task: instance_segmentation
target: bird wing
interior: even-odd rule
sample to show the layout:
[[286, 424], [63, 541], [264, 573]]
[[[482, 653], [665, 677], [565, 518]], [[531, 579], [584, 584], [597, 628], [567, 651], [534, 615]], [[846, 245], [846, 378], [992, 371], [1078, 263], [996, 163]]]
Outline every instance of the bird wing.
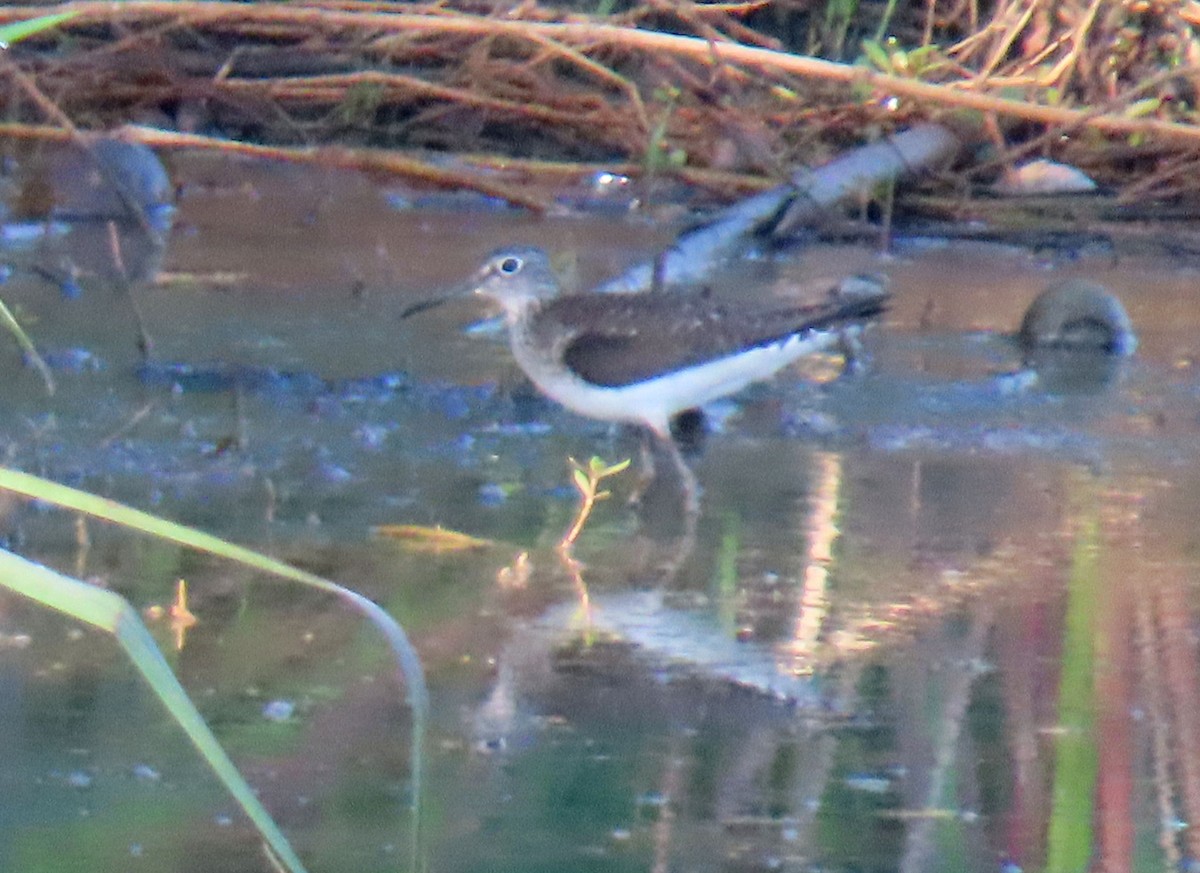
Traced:
[[557, 347], [564, 363], [586, 382], [607, 387], [620, 387], [733, 354], [741, 350], [768, 345], [808, 331], [832, 330], [873, 316], [884, 310], [886, 295], [866, 297], [836, 297], [812, 305], [770, 309], [740, 309], [717, 305], [707, 298], [653, 292], [640, 294], [584, 294], [559, 298], [539, 310], [531, 327], [536, 339], [546, 347]]

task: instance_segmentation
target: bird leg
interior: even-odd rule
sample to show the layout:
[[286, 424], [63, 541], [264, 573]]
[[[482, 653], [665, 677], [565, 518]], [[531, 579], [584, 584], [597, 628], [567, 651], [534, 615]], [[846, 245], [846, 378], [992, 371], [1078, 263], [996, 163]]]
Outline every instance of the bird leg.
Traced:
[[643, 429], [640, 450], [640, 466], [638, 482], [630, 498], [630, 505], [639, 505], [657, 476], [655, 449], [661, 446], [669, 457], [675, 470], [682, 497], [682, 506], [685, 525], [694, 529], [700, 509], [701, 486], [678, 445], [669, 432], [665, 433]]
[[669, 437], [664, 440], [667, 450], [676, 469], [682, 494], [685, 525], [685, 529], [690, 529], [694, 535], [696, 520], [700, 513], [701, 506], [700, 501], [702, 489], [694, 473], [688, 464], [676, 442]]
[[628, 499], [629, 506], [639, 506], [650, 484], [655, 480], [656, 468], [652, 441], [654, 437], [650, 432], [639, 428], [640, 436], [639, 452], [640, 456], [637, 482]]
[[144, 364], [150, 361], [153, 351], [153, 341], [146, 327], [144, 318], [135, 296], [135, 289], [131, 286], [126, 288], [123, 296], [127, 299], [134, 318], [137, 334], [136, 344], [143, 363]]
[[694, 550], [701, 506], [700, 501], [702, 490], [696, 477], [674, 440], [668, 437], [662, 440], [675, 466], [682, 495], [683, 527], [671, 555], [663, 561], [660, 566], [661, 578], [665, 584], [674, 580], [683, 564], [691, 555]]
[[867, 363], [866, 355], [860, 337], [861, 330], [857, 325], [838, 331], [837, 349], [842, 355], [844, 360], [842, 372], [843, 375], [859, 375], [866, 371]]

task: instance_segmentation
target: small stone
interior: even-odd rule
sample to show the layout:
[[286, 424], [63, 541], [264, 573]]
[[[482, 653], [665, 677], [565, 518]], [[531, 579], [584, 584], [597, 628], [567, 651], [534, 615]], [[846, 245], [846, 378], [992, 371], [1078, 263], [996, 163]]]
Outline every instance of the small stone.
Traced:
[[295, 710], [295, 705], [292, 701], [281, 699], [276, 699], [265, 704], [262, 708], [262, 714], [265, 719], [269, 721], [278, 723], [290, 720], [294, 714]]

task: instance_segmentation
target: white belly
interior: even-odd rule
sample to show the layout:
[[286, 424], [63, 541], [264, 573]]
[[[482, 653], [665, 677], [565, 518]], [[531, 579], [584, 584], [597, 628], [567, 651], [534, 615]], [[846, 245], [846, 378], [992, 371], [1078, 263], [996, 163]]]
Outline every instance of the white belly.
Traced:
[[514, 332], [513, 353], [521, 367], [542, 392], [568, 409], [593, 419], [644, 424], [662, 436], [668, 435], [670, 419], [680, 412], [735, 393], [752, 383], [768, 379], [785, 366], [805, 355], [830, 348], [838, 344], [839, 330], [827, 330], [791, 336], [783, 340], [627, 386], [609, 387], [586, 382], [563, 366], [552, 354], [533, 348]]

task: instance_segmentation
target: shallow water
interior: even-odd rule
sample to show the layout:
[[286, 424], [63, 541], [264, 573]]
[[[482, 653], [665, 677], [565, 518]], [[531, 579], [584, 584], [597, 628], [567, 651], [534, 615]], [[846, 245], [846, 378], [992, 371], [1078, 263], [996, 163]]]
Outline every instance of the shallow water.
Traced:
[[[157, 286], [134, 291], [155, 343], [155, 363], [139, 371], [126, 303], [97, 288], [72, 301], [20, 274], [3, 288], [56, 368], [54, 398], [11, 351], [0, 437], [11, 465], [158, 512], [335, 578], [377, 600], [407, 627], [424, 659], [433, 695], [422, 852], [431, 870], [956, 870], [1173, 867], [1193, 856], [1196, 684], [1197, 504], [1200, 500], [1195, 271], [1127, 257], [903, 240], [892, 255], [832, 246], [749, 260], [716, 280], [714, 293], [765, 297], [865, 269], [890, 275], [895, 306], [867, 337], [867, 373], [835, 381], [836, 360], [814, 361], [709, 410], [711, 432], [693, 466], [704, 491], [697, 537], [686, 543], [676, 484], [662, 476], [635, 511], [626, 504], [636, 475], [617, 477], [577, 543], [581, 577], [553, 550], [576, 510], [567, 457], [638, 458], [637, 436], [557, 409], [528, 389], [481, 305], [469, 299], [403, 322], [398, 314], [414, 300], [462, 280], [495, 245], [531, 242], [578, 256], [571, 270], [585, 286], [668, 240], [670, 228], [633, 218], [533, 219], [516, 213], [394, 208], [371, 183], [352, 175], [181, 160], [182, 207]], [[167, 628], [152, 625], [187, 689], [313, 870], [401, 869], [407, 856], [408, 714], [375, 636], [328, 599], [92, 524], [82, 544], [72, 518], [15, 503], [4, 506], [7, 543], [22, 553], [119, 590], [139, 608], [168, 601], [177, 578], [187, 578], [199, 624], [175, 652]], [[267, 870], [253, 835], [107, 641], [8, 596], [0, 620], [8, 765], [0, 811], [0, 865], [12, 869]], [[1060, 361], [1027, 371], [1007, 337], [1036, 291], [1066, 275], [1095, 278], [1122, 297], [1140, 334], [1139, 354], [1106, 369]], [[476, 551], [425, 553], [371, 533], [383, 524], [443, 525], [491, 541]]]

